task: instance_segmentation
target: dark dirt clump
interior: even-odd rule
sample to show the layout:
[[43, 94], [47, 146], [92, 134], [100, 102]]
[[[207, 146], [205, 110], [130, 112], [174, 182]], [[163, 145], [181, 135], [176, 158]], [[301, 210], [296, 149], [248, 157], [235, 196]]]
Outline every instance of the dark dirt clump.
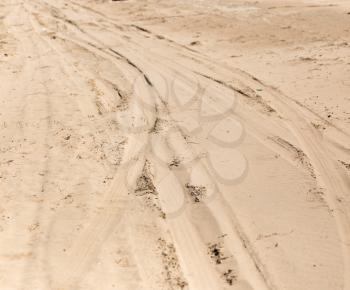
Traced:
[[195, 203], [200, 202], [205, 196], [206, 192], [206, 188], [203, 186], [195, 186], [188, 183], [186, 184], [186, 188], [189, 194], [192, 198]]

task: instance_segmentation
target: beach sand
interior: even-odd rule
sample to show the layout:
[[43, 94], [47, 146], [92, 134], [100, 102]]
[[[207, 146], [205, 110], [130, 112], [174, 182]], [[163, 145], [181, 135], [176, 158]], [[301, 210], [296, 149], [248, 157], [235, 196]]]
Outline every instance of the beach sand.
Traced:
[[247, 290], [350, 290], [350, 1], [311, 0], [305, 1], [151, 0], [99, 1], [85, 0], [2, 0], [0, 7], [0, 290], [151, 290], [182, 289], [205, 290], [224, 289]]

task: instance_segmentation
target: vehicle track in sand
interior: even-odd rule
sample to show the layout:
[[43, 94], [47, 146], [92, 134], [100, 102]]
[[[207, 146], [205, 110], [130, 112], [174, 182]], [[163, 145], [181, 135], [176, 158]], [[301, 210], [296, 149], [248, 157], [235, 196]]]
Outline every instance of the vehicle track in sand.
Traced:
[[[146, 74], [143, 74], [141, 70], [134, 65], [131, 61], [126, 60], [128, 63], [142, 74], [145, 76], [145, 80], [148, 85], [152, 85]], [[218, 283], [216, 282], [211, 282], [205, 281], [207, 282], [200, 287], [209, 287], [208, 289], [213, 287], [217, 287], [218, 285], [214, 283]], [[94, 227], [91, 229], [91, 233], [92, 233], [96, 234], [96, 227]], [[202, 273], [203, 277], [207, 276], [208, 277], [213, 276], [213, 274], [205, 275]], [[73, 270], [71, 275], [73, 276], [77, 275], [75, 273], [75, 270]], [[85, 247], [78, 243], [79, 244], [78, 248], [83, 248]], [[81, 260], [81, 258], [79, 255], [76, 260]], [[240, 247], [242, 248], [237, 252], [243, 251], [241, 250], [244, 249], [244, 247]], [[118, 183], [117, 181], [117, 184], [120, 184], [120, 179]], [[186, 243], [183, 247], [184, 248], [186, 247]], [[204, 270], [203, 268], [201, 272], [204, 272]], [[78, 30], [82, 31], [79, 27]], [[70, 23], [72, 22], [70, 21], [66, 21]], [[181, 228], [183, 226], [177, 226]], [[232, 244], [236, 244], [238, 242], [236, 242]], [[187, 263], [188, 266], [191, 263]], [[86, 240], [84, 237], [83, 240]], [[187, 244], [189, 247], [188, 241]], [[103, 223], [107, 223], [109, 222], [105, 222]], [[200, 279], [198, 279], [197, 284], [199, 280]], [[198, 287], [199, 285], [195, 286]], [[201, 256], [200, 254], [199, 258]], [[98, 231], [97, 233], [98, 236]], [[76, 26], [75, 24], [74, 26]], [[196, 260], [195, 258], [194, 260]], [[189, 260], [188, 262], [190, 262]], [[119, 55], [120, 57], [120, 54]], [[89, 231], [90, 233], [90, 230]], [[203, 246], [202, 247], [203, 249]]]
[[[149, 31], [131, 24], [124, 25], [92, 9], [71, 1], [23, 1], [9, 0], [13, 10], [7, 21], [24, 54], [28, 53], [42, 66], [52, 66], [45, 74], [41, 72], [35, 81], [43, 84], [44, 112], [48, 129], [39, 129], [47, 157], [40, 171], [48, 172], [41, 184], [41, 191], [49, 196], [33, 211], [32, 224], [40, 226], [40, 231], [29, 236], [34, 242], [30, 251], [33, 257], [23, 269], [20, 289], [42, 289], [67, 290], [84, 289], [84, 279], [95, 266], [111, 241], [116, 241], [114, 248], [126, 249], [121, 259], [129, 259], [122, 271], [130, 273], [129, 286], [144, 289], [229, 289], [278, 289], [274, 277], [266, 266], [254, 244], [248, 237], [235, 212], [222, 193], [222, 184], [231, 184], [244, 177], [246, 166], [245, 160], [234, 147], [240, 142], [243, 134], [256, 137], [255, 146], [262, 144], [283, 155], [288, 162], [304, 170], [326, 189], [325, 199], [336, 221], [344, 250], [344, 290], [349, 288], [350, 221], [347, 213], [348, 187], [339, 167], [330, 156], [331, 145], [322, 139], [319, 133], [307, 120], [309, 112], [301, 108], [287, 97], [243, 72], [216, 63], [192, 50], [155, 35], [148, 37]], [[71, 216], [84, 216], [84, 226], [65, 242], [68, 248], [62, 256], [50, 248], [56, 241], [54, 225], [59, 224], [69, 227], [63, 215], [71, 209], [63, 208], [62, 214], [50, 212], [57, 200], [53, 193], [54, 170], [56, 154], [50, 153], [51, 117], [62, 118], [67, 108], [71, 114], [78, 110], [85, 121], [75, 129], [83, 135], [87, 132], [97, 132], [94, 142], [101, 145], [103, 155], [98, 174], [108, 173], [110, 181], [94, 199], [82, 198], [79, 204], [88, 203], [92, 214], [75, 213]], [[61, 90], [65, 82], [80, 95], [70, 95], [62, 107], [58, 98], [52, 101], [50, 97], [55, 89]], [[237, 171], [226, 175], [216, 162], [223, 156], [238, 167]], [[140, 177], [147, 181], [146, 195], [137, 196], [137, 184]], [[34, 72], [30, 65], [24, 64], [23, 78], [29, 78]], [[237, 133], [223, 140], [220, 131], [228, 128]], [[69, 156], [80, 156], [82, 146], [69, 150]], [[265, 89], [260, 96], [252, 89], [258, 84]], [[160, 260], [157, 266], [148, 269], [148, 260]], [[257, 119], [250, 120], [252, 109], [259, 114]], [[121, 232], [126, 236], [115, 238], [114, 232]], [[172, 255], [173, 266], [164, 256]], [[143, 239], [151, 241], [149, 245], [142, 245]], [[73, 136], [70, 132], [64, 136], [70, 140]], [[203, 187], [204, 198], [197, 192]], [[163, 271], [171, 266], [174, 273]], [[156, 196], [156, 201], [149, 199], [150, 194]], [[112, 151], [109, 146], [118, 143]], [[56, 74], [63, 78], [55, 81]], [[243, 122], [247, 132], [239, 125]], [[116, 128], [104, 130], [114, 124]]]

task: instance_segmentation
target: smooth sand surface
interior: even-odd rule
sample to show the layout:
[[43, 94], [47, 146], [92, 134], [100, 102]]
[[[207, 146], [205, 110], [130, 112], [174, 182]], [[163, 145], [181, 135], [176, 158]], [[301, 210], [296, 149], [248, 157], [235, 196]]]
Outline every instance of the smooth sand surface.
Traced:
[[64, 0], [2, 0], [0, 7], [0, 290], [153, 290], [182, 289], [205, 290], [227, 289], [242, 290], [350, 290], [350, 2], [346, 0], [272, 1], [214, 0], [128, 0], [120, 1]]

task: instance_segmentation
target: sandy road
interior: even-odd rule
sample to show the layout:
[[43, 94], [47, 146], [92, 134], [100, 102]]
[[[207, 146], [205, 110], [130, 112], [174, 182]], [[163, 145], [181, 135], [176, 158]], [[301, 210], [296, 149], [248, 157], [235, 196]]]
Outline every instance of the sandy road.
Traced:
[[217, 62], [196, 51], [116, 16], [107, 15], [82, 1], [5, 0], [1, 5], [1, 108], [1, 207], [0, 288], [5, 290], [142, 289], [350, 289], [350, 257], [349, 184], [345, 170], [337, 160], [346, 156], [350, 137], [344, 130], [334, 127], [335, 142], [323, 137], [310, 121], [319, 117], [276, 89], [239, 70]]

